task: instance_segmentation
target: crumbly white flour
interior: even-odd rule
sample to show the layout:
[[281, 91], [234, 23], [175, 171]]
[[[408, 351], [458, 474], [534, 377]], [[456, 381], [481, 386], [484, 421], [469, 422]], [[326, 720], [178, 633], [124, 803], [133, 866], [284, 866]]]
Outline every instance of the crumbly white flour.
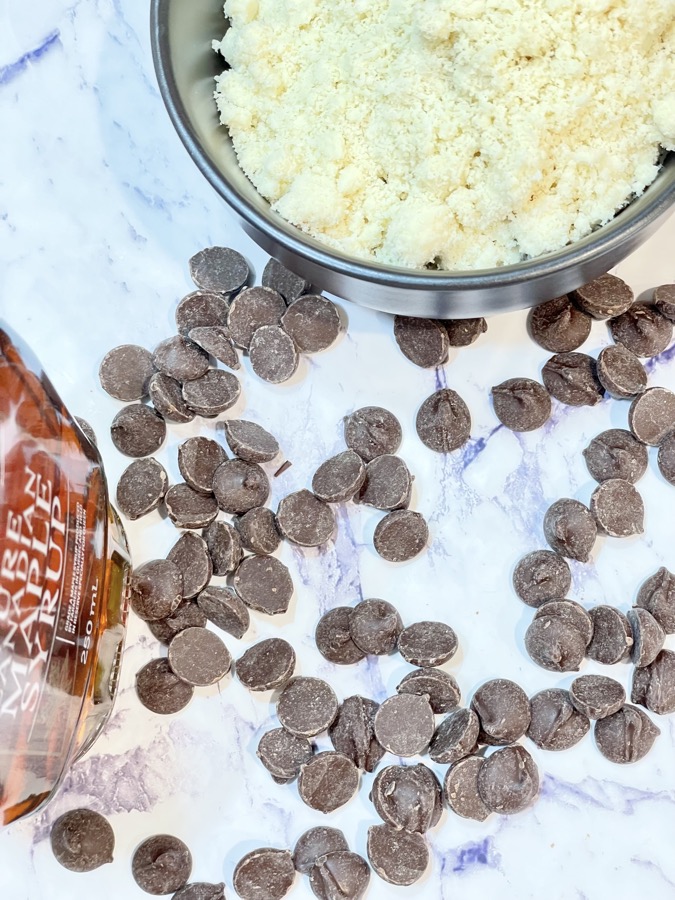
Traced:
[[225, 0], [225, 15], [232, 21], [222, 42], [214, 42], [231, 67], [217, 79], [216, 99], [242, 167], [254, 185], [283, 217], [331, 246], [348, 253], [406, 267], [477, 268], [507, 264], [563, 247], [611, 219], [633, 194], [639, 194], [655, 179], [660, 148], [675, 149], [675, 0], [258, 0]]

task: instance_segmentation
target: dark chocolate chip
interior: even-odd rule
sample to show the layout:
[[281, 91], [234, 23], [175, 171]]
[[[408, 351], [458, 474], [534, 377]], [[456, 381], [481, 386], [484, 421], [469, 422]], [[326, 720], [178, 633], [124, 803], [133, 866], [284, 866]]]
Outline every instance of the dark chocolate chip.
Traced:
[[218, 505], [224, 512], [232, 514], [242, 514], [255, 507], [264, 505], [269, 495], [270, 487], [267, 475], [259, 465], [239, 459], [231, 459], [224, 462], [216, 469], [213, 480], [213, 490]]
[[627, 611], [626, 616], [630, 624], [633, 638], [633, 645], [631, 649], [631, 660], [637, 668], [651, 664], [663, 647], [665, 639], [665, 631], [648, 610], [636, 607]]
[[665, 284], [657, 287], [654, 290], [653, 298], [655, 306], [660, 313], [675, 323], [675, 284]]
[[309, 282], [292, 272], [275, 259], [270, 258], [262, 274], [262, 285], [278, 292], [289, 305], [310, 289]]
[[379, 655], [387, 655], [396, 649], [399, 636], [403, 629], [403, 625], [399, 614], [395, 607], [386, 601], [378, 599], [366, 599], [357, 604], [349, 621], [351, 637], [355, 644], [366, 654]]
[[654, 617], [667, 634], [675, 633], [675, 576], [662, 566], [656, 573], [648, 578], [640, 587], [635, 605], [648, 610]]
[[311, 890], [321, 900], [360, 900], [364, 895], [368, 887], [370, 876], [370, 870], [367, 862], [360, 855], [345, 850], [331, 852], [319, 858], [309, 874]]
[[318, 468], [312, 480], [312, 490], [318, 498], [327, 502], [344, 502], [352, 499], [359, 491], [363, 485], [366, 477], [366, 468], [360, 456], [351, 449], [338, 454], [329, 459]]
[[571, 586], [571, 572], [568, 564], [562, 556], [550, 550], [538, 550], [530, 553], [520, 560], [513, 573], [513, 586], [520, 599], [529, 606], [536, 608], [548, 601], [565, 597]]
[[334, 343], [338, 336], [340, 329], [340, 321], [337, 309], [331, 301], [320, 295], [308, 294], [299, 298], [291, 304], [282, 317], [281, 322], [283, 328], [291, 338], [300, 351], [306, 353], [315, 353], [326, 349]]
[[355, 765], [340, 752], [326, 751], [316, 755], [302, 766], [298, 780], [298, 789], [301, 799], [311, 808], [324, 813], [332, 812], [347, 803], [358, 791], [359, 781], [359, 772]]
[[206, 528], [218, 515], [218, 504], [213, 496], [197, 492], [185, 482], [170, 486], [164, 498], [164, 504], [169, 518], [177, 528], [192, 529]]
[[594, 729], [596, 744], [602, 755], [614, 763], [625, 764], [636, 762], [644, 758], [653, 745], [660, 731], [643, 711], [636, 707], [627, 704], [613, 714], [598, 720]]
[[379, 706], [375, 701], [359, 696], [352, 696], [345, 699], [340, 706], [336, 717], [329, 730], [329, 736], [335, 750], [347, 757], [359, 768], [367, 772], [373, 772], [386, 752], [375, 736], [374, 727], [374, 719]]
[[442, 810], [442, 793], [441, 786], [433, 772], [424, 763], [410, 766], [392, 765], [381, 770], [374, 780], [370, 796], [376, 811], [383, 821], [397, 830], [403, 829], [410, 832], [424, 833], [438, 823]]
[[598, 357], [597, 364], [597, 375], [600, 382], [605, 389], [611, 396], [621, 399], [629, 399], [643, 392], [647, 386], [647, 374], [642, 364], [635, 354], [621, 344], [603, 348]]
[[531, 804], [539, 790], [539, 774], [536, 764], [525, 748], [519, 745], [513, 745], [498, 750], [486, 758], [478, 773], [478, 787], [480, 795], [487, 808], [494, 812], [504, 815], [510, 815], [521, 811]]
[[476, 756], [470, 756], [460, 760], [449, 768], [444, 779], [444, 795], [449, 808], [459, 816], [481, 822], [489, 816], [490, 811], [483, 801], [478, 790], [478, 774], [484, 763], [484, 758]]
[[545, 349], [553, 353], [566, 352], [578, 349], [590, 335], [592, 318], [574, 305], [568, 297], [564, 295], [538, 305], [531, 310], [528, 318], [529, 332], [534, 341]]
[[540, 666], [551, 671], [561, 672], [578, 671], [585, 654], [586, 644], [580, 632], [571, 624], [558, 617], [549, 617], [544, 614], [532, 621], [525, 634], [525, 647], [532, 660]]
[[178, 303], [175, 313], [176, 326], [179, 333], [187, 337], [190, 331], [197, 328], [214, 327], [222, 326], [226, 324], [229, 305], [227, 299], [220, 294], [201, 290], [196, 290], [187, 295]]
[[287, 781], [291, 781], [298, 777], [302, 766], [311, 759], [313, 752], [312, 745], [307, 738], [293, 734], [283, 728], [277, 728], [263, 734], [258, 746], [256, 753], [261, 762], [273, 777]]
[[181, 570], [170, 560], [157, 559], [148, 562], [135, 569], [131, 577], [130, 590], [130, 600], [132, 608], [139, 617], [147, 621], [162, 619], [172, 614], [183, 600], [183, 587]]
[[214, 474], [219, 465], [227, 459], [225, 451], [221, 445], [214, 440], [201, 436], [186, 439], [178, 448], [178, 464], [181, 474], [188, 485], [200, 493], [211, 494]]
[[233, 342], [228, 328], [224, 326], [193, 327], [189, 332], [188, 337], [203, 350], [230, 369], [236, 370], [240, 368], [239, 356]]
[[117, 413], [113, 420], [111, 427], [111, 435], [112, 441], [117, 450], [126, 456], [138, 458], [148, 456], [156, 452], [161, 446], [166, 436], [166, 425], [163, 419], [151, 408], [140, 404], [134, 404], [124, 408]]
[[454, 711], [440, 723], [432, 739], [429, 751], [430, 758], [435, 762], [443, 764], [453, 764], [472, 753], [476, 747], [479, 735], [480, 725], [478, 717], [472, 709], [461, 708]]
[[398, 650], [405, 660], [413, 665], [424, 667], [440, 666], [454, 656], [458, 647], [457, 635], [451, 627], [443, 622], [431, 621], [421, 621], [408, 626], [401, 631], [398, 640]]
[[463, 347], [468, 346], [475, 342], [479, 336], [487, 331], [487, 321], [483, 318], [470, 318], [466, 319], [445, 320], [441, 323], [444, 327], [448, 335], [449, 343], [451, 347]]
[[181, 572], [183, 579], [183, 599], [193, 599], [207, 586], [213, 573], [212, 563], [206, 543], [201, 536], [186, 531], [179, 539], [169, 552], [167, 558], [177, 566]]
[[186, 599], [169, 617], [147, 623], [148, 627], [155, 638], [164, 644], [168, 644], [176, 634], [188, 627], [204, 627], [206, 623], [206, 616], [195, 602]]
[[225, 900], [225, 888], [224, 883], [214, 884], [202, 882], [195, 882], [187, 885], [174, 894], [172, 900]]
[[675, 431], [664, 438], [659, 447], [657, 460], [659, 469], [662, 475], [670, 484], [675, 485]]
[[281, 900], [290, 890], [295, 879], [295, 869], [290, 851], [270, 848], [262, 848], [246, 854], [236, 865], [233, 875], [233, 885], [236, 892], [243, 900]]
[[236, 344], [245, 349], [249, 350], [254, 333], [263, 326], [279, 326], [282, 317], [286, 309], [286, 305], [281, 295], [271, 288], [257, 286], [243, 290], [234, 298], [230, 306], [228, 317], [228, 328], [232, 338]]
[[431, 450], [441, 453], [448, 453], [460, 447], [467, 442], [470, 436], [471, 420], [468, 408], [462, 399], [455, 391], [446, 388], [438, 391], [425, 400], [418, 411], [416, 418], [416, 430], [421, 441]]
[[185, 682], [172, 672], [167, 659], [162, 657], [151, 661], [138, 671], [136, 678], [136, 692], [141, 703], [148, 709], [157, 714], [167, 715], [176, 713], [188, 705], [193, 696], [194, 690], [193, 686]]
[[233, 249], [222, 247], [212, 247], [201, 250], [189, 259], [190, 276], [196, 285], [203, 290], [226, 294], [231, 294], [241, 289], [247, 282], [251, 275], [248, 264], [243, 256]]
[[286, 641], [280, 638], [270, 638], [259, 642], [249, 647], [236, 663], [235, 669], [237, 677], [250, 691], [265, 691], [282, 686], [291, 678], [296, 664], [296, 656], [292, 646]]
[[550, 358], [543, 368], [542, 377], [546, 390], [557, 400], [565, 404], [573, 406], [596, 405], [602, 398], [605, 390], [598, 378], [596, 361], [590, 356], [577, 352], [570, 352], [557, 354]]
[[213, 418], [233, 406], [238, 400], [241, 389], [240, 383], [234, 374], [217, 369], [210, 369], [206, 374], [183, 384], [182, 391], [183, 398], [189, 407], [202, 417]]
[[276, 558], [269, 556], [252, 556], [243, 560], [235, 572], [234, 587], [240, 597], [248, 607], [269, 615], [283, 614], [287, 611], [293, 592], [293, 583], [288, 568]]
[[231, 588], [211, 585], [201, 592], [197, 599], [197, 604], [208, 620], [221, 629], [239, 639], [243, 637], [250, 625], [250, 615], [247, 607]]
[[423, 368], [433, 368], [441, 365], [447, 360], [449, 344], [448, 333], [441, 323], [430, 319], [424, 319], [402, 316], [394, 317], [394, 337], [402, 353], [414, 364]]
[[215, 521], [202, 531], [202, 535], [207, 545], [213, 566], [213, 574], [217, 576], [223, 576], [235, 571], [241, 561], [243, 554], [240, 536], [233, 526], [228, 523], [220, 521]]
[[122, 474], [118, 483], [116, 493], [117, 506], [126, 517], [132, 520], [138, 519], [157, 508], [163, 499], [168, 487], [168, 476], [163, 466], [153, 458], [144, 458], [136, 460], [129, 465]]
[[510, 744], [525, 734], [530, 723], [531, 714], [529, 701], [527, 695], [517, 684], [510, 680], [498, 678], [486, 682], [475, 691], [471, 703], [471, 707], [478, 717], [481, 727], [479, 737], [481, 742], [493, 745]]
[[130, 344], [117, 346], [105, 355], [99, 369], [99, 377], [101, 385], [106, 392], [115, 399], [126, 402], [141, 400], [148, 394], [150, 380], [155, 372], [152, 355], [149, 351], [142, 347]]
[[646, 471], [648, 463], [648, 453], [646, 447], [628, 431], [623, 429], [610, 429], [600, 434], [592, 440], [583, 453], [589, 472], [596, 481], [601, 482], [615, 478], [634, 483], [638, 481]]
[[675, 428], [675, 393], [660, 387], [648, 388], [644, 393], [634, 399], [630, 407], [628, 415], [629, 427], [636, 438], [643, 443], [653, 446], [658, 446]]
[[669, 650], [661, 650], [653, 661], [647, 665], [634, 670], [631, 695], [631, 701], [636, 704], [640, 704], [656, 714], [665, 715], [675, 712], [675, 653]]
[[586, 650], [586, 654], [589, 658], [604, 664], [613, 664], [619, 662], [627, 656], [632, 646], [633, 640], [631, 628], [626, 617], [620, 610], [608, 605], [599, 605], [588, 611], [593, 623], [593, 637]]
[[642, 498], [631, 482], [618, 479], [610, 479], [603, 482], [593, 493], [591, 497], [590, 507], [600, 530], [609, 536], [622, 537], [644, 533], [644, 506]]
[[428, 865], [429, 853], [423, 836], [417, 833], [397, 830], [388, 825], [379, 825], [368, 828], [367, 849], [368, 859], [375, 872], [384, 880], [395, 885], [411, 885], [422, 877]]
[[251, 366], [254, 372], [262, 379], [270, 383], [278, 384], [289, 380], [296, 371], [299, 363], [298, 351], [292, 339], [281, 327], [274, 325], [266, 325], [257, 329], [252, 336], [249, 349]]
[[168, 661], [173, 672], [189, 684], [196, 686], [206, 686], [214, 684], [225, 676], [230, 669], [232, 662], [230, 654], [222, 640], [214, 633], [203, 627], [190, 627], [180, 632], [171, 640], [168, 650]]
[[391, 413], [380, 407], [362, 407], [344, 418], [344, 435], [347, 446], [355, 452], [367, 463], [382, 455], [396, 453], [402, 441], [402, 430], [398, 419]]
[[364, 658], [366, 653], [355, 644], [351, 636], [350, 625], [353, 609], [349, 607], [336, 607], [323, 615], [316, 626], [315, 639], [318, 650], [325, 658], [334, 663], [344, 665], [355, 664]]
[[426, 695], [434, 713], [439, 714], [448, 712], [459, 705], [461, 695], [459, 687], [453, 676], [441, 669], [425, 667], [416, 669], [406, 675], [397, 686], [397, 693], [410, 693], [420, 695]]
[[301, 490], [284, 497], [279, 504], [276, 518], [279, 529], [284, 537], [293, 543], [306, 547], [317, 547], [328, 542], [334, 535], [336, 528], [336, 522], [334, 514], [329, 505], [307, 490]]
[[536, 429], [544, 425], [551, 415], [551, 399], [546, 389], [536, 381], [523, 377], [509, 379], [492, 388], [491, 392], [495, 414], [504, 426], [516, 432], [528, 432]]
[[186, 423], [192, 421], [195, 417], [195, 412], [185, 403], [182, 393], [182, 385], [174, 378], [160, 372], [155, 374], [150, 381], [149, 390], [150, 398], [155, 409], [160, 416], [167, 421], [179, 423]]
[[570, 687], [570, 697], [576, 708], [587, 717], [591, 719], [600, 719], [612, 715], [622, 707], [626, 698], [625, 690], [621, 684], [614, 679], [599, 675], [586, 675], [575, 678]]
[[376, 737], [381, 745], [395, 755], [409, 757], [422, 753], [428, 748], [435, 730], [434, 715], [428, 700], [425, 696], [404, 693], [386, 699], [376, 713], [374, 725]]
[[76, 416], [75, 420], [80, 429], [92, 446], [97, 447], [97, 440], [96, 435], [92, 427], [88, 421], [81, 417]]
[[240, 536], [244, 549], [257, 555], [268, 555], [274, 552], [278, 548], [281, 541], [281, 535], [277, 527], [275, 514], [267, 507], [255, 507], [244, 514], [234, 519], [234, 525]]
[[152, 359], [156, 369], [182, 383], [202, 377], [210, 368], [209, 356], [196, 344], [182, 335], [175, 335], [159, 343], [155, 349]]
[[593, 636], [593, 623], [589, 614], [581, 605], [574, 601], [565, 599], [548, 601], [540, 606], [536, 612], [534, 618], [559, 618], [579, 632], [584, 642], [584, 646], [588, 646]]
[[410, 560], [419, 554], [427, 544], [429, 537], [428, 526], [423, 516], [419, 513], [408, 510], [395, 510], [384, 516], [376, 527], [373, 539], [376, 552], [384, 559], [391, 562], [402, 562]]
[[169, 894], [180, 890], [188, 882], [192, 868], [192, 858], [188, 847], [179, 839], [170, 835], [162, 834], [148, 838], [137, 847], [132, 858], [132, 875], [139, 887], [147, 893], [155, 895]]
[[642, 357], [652, 357], [657, 355], [667, 348], [672, 340], [673, 332], [673, 323], [659, 312], [654, 306], [644, 303], [635, 303], [626, 312], [608, 322], [613, 339], [624, 346], [637, 356]]
[[308, 876], [320, 857], [338, 851], [348, 851], [348, 844], [343, 832], [338, 829], [325, 826], [318, 826], [310, 829], [303, 833], [296, 843], [293, 853], [293, 860], [296, 871]]
[[575, 708], [569, 692], [561, 689], [546, 689], [534, 695], [531, 699], [531, 720], [527, 735], [537, 747], [544, 750], [559, 751], [569, 749], [580, 741], [590, 729], [590, 719]]
[[292, 733], [307, 737], [312, 737], [328, 729], [335, 719], [338, 711], [338, 703], [336, 695], [328, 683], [320, 679], [312, 677], [296, 677], [285, 686], [280, 695], [277, 704], [277, 714], [282, 726]]
[[632, 305], [634, 298], [633, 290], [621, 279], [611, 274], [605, 274], [584, 285], [571, 293], [571, 298], [581, 310], [596, 319], [605, 319], [620, 315]]
[[260, 463], [272, 461], [279, 452], [279, 444], [273, 436], [258, 424], [245, 420], [230, 419], [222, 423], [228, 445], [236, 457], [251, 463]]
[[588, 561], [597, 537], [597, 526], [594, 517], [588, 508], [575, 499], [563, 498], [553, 503], [546, 512], [544, 519], [544, 535], [553, 550], [565, 557], [576, 559], [582, 562]]
[[57, 861], [66, 868], [75, 872], [89, 872], [113, 861], [113, 855], [115, 840], [113, 829], [105, 817], [92, 810], [81, 808], [69, 811], [57, 818], [51, 826], [50, 839], [52, 851]]
[[366, 478], [358, 499], [360, 503], [382, 510], [388, 510], [406, 508], [409, 504], [412, 485], [412, 477], [404, 461], [395, 455], [386, 454], [376, 458], [366, 465]]

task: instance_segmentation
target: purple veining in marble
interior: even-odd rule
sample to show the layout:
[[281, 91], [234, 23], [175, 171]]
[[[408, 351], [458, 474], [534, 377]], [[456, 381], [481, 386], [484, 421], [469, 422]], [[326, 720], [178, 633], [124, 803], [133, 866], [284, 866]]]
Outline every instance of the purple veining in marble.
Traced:
[[657, 865], [654, 861], [637, 857], [631, 857], [630, 863], [640, 868], [651, 872], [657, 875], [662, 880], [672, 888], [675, 888], [675, 882], [667, 877], [665, 873], [661, 867]]
[[675, 359], [675, 343], [660, 354], [645, 361], [644, 366], [649, 375], [651, 374], [660, 366], [668, 363]]
[[459, 874], [464, 873], [477, 867], [486, 866], [497, 870], [501, 863], [501, 856], [495, 849], [492, 837], [487, 837], [483, 840], [478, 842], [470, 842], [445, 853], [441, 861], [441, 869], [444, 874], [451, 872]]
[[675, 790], [647, 791], [607, 780], [588, 777], [576, 784], [545, 774], [542, 779], [540, 791], [541, 800], [550, 799], [559, 804], [572, 808], [594, 807], [624, 815], [633, 815], [637, 807], [644, 803], [675, 802]]
[[15, 61], [0, 68], [0, 86], [4, 86], [8, 84], [25, 71], [30, 64], [38, 61], [60, 42], [60, 31], [57, 29], [52, 32], [36, 47], [25, 53]]
[[501, 423], [496, 426], [484, 437], [472, 439], [464, 446], [462, 453], [462, 468], [465, 469], [485, 450], [491, 438], [504, 427]]

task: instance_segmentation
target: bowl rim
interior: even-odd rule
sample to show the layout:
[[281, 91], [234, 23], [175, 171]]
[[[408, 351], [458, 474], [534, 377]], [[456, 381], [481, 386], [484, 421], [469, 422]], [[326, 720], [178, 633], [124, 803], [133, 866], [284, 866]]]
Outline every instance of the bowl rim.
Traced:
[[213, 162], [200, 141], [180, 94], [171, 58], [169, 16], [171, 3], [178, 0], [150, 0], [150, 32], [152, 56], [160, 94], [176, 132], [191, 158], [204, 177], [240, 218], [256, 231], [261, 232], [293, 254], [312, 264], [367, 282], [411, 290], [468, 291], [489, 287], [509, 288], [534, 280], [552, 277], [572, 267], [582, 267], [599, 256], [610, 255], [644, 229], [664, 215], [675, 202], [675, 153], [669, 152], [657, 180], [665, 178], [669, 181], [665, 186], [649, 193], [654, 181], [637, 200], [641, 201], [637, 212], [631, 212], [631, 203], [620, 210], [612, 221], [561, 249], [529, 260], [494, 268], [469, 270], [434, 270], [397, 267], [377, 262], [373, 263], [340, 253], [286, 222], [286, 228], [260, 213], [230, 182], [225, 172]]

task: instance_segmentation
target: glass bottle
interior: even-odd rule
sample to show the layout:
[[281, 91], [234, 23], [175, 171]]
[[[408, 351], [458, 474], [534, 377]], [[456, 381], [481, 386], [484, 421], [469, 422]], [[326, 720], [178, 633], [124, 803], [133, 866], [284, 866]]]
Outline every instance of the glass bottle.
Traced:
[[126, 541], [119, 519], [110, 506], [100, 456], [64, 406], [43, 371], [26, 350], [0, 323], [0, 824], [6, 824], [41, 807], [58, 786], [71, 762], [91, 745], [108, 718], [116, 691], [127, 615], [130, 562]]

